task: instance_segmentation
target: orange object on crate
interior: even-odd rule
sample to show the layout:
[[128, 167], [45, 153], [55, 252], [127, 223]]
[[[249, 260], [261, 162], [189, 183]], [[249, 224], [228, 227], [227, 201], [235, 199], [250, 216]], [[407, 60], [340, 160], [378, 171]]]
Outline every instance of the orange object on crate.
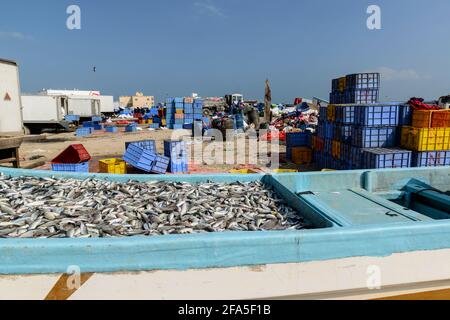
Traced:
[[338, 79], [338, 88], [340, 92], [346, 91], [345, 90], [347, 86], [347, 81], [346, 77], [342, 77]]
[[310, 148], [304, 147], [294, 147], [296, 148], [292, 148], [292, 162], [299, 165], [304, 164], [308, 164], [312, 163], [312, 151]]
[[443, 128], [450, 127], [450, 110], [414, 110], [413, 115], [412, 126], [418, 128]]
[[336, 118], [336, 105], [329, 104], [327, 108], [327, 120], [330, 122], [335, 122]]
[[339, 160], [341, 155], [341, 143], [339, 141], [335, 140], [333, 140], [332, 143], [332, 157], [337, 160]]

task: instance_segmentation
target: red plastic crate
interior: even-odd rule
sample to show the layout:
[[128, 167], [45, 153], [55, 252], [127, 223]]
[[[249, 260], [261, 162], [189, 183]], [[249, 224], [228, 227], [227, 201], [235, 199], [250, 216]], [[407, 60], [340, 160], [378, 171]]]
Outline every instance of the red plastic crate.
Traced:
[[52, 163], [59, 164], [76, 164], [92, 160], [90, 155], [82, 144], [75, 144], [70, 146], [54, 159], [53, 158]]

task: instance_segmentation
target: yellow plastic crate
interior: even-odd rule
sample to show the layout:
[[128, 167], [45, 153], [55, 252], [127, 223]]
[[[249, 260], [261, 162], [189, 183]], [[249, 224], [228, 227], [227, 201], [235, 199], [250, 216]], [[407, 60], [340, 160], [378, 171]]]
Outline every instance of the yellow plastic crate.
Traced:
[[153, 119], [148, 119], [147, 122], [147, 124], [153, 124]]
[[233, 174], [256, 174], [259, 173], [255, 171], [250, 169], [242, 169], [236, 170], [238, 169], [235, 169], [228, 171]]
[[402, 128], [401, 143], [402, 147], [411, 150], [421, 152], [427, 151], [431, 151], [450, 150], [450, 128], [422, 128], [408, 127], [406, 126]]
[[99, 161], [99, 163], [100, 173], [119, 174], [125, 174], [127, 173], [126, 162], [120, 159], [104, 159]]
[[336, 116], [336, 105], [328, 105], [327, 112], [327, 120], [331, 122], [335, 122]]
[[182, 109], [177, 109], [176, 112], [176, 114], [183, 115], [184, 114], [184, 110]]
[[312, 163], [312, 151], [310, 148], [304, 147], [294, 147], [296, 148], [292, 148], [292, 162], [299, 165], [304, 164], [308, 164]]
[[338, 83], [338, 87], [339, 91], [343, 92], [346, 88], [347, 84], [346, 81], [346, 77], [340, 77]]
[[335, 140], [333, 140], [332, 143], [332, 157], [335, 159], [339, 160], [341, 155], [341, 143], [339, 141]]
[[166, 119], [162, 119], [161, 122], [162, 126], [166, 126]]

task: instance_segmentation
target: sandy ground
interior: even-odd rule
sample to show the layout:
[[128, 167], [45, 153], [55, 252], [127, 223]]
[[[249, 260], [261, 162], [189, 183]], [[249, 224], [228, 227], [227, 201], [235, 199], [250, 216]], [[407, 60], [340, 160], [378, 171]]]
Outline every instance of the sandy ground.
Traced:
[[[158, 153], [164, 154], [164, 149], [163, 144], [165, 140], [170, 140], [173, 136], [174, 132], [171, 130], [159, 130], [149, 131], [145, 129], [134, 133], [125, 133], [122, 128], [120, 132], [115, 134], [103, 132], [97, 132], [88, 137], [76, 137], [74, 133], [45, 134], [39, 137], [29, 137], [21, 146], [20, 153], [23, 166], [33, 163], [46, 162], [42, 167], [42, 163], [35, 169], [50, 169], [50, 161], [72, 144], [83, 144], [92, 157], [91, 166], [91, 172], [98, 172], [98, 160], [108, 158], [121, 158], [125, 151], [125, 143], [129, 142], [149, 140], [155, 140], [157, 143]], [[256, 165], [250, 163], [248, 145], [245, 151], [246, 156], [245, 160], [228, 164], [218, 164], [214, 163], [214, 153], [209, 157], [205, 156], [203, 159], [192, 157], [190, 163], [189, 169], [190, 173], [209, 173], [228, 172], [232, 169], [238, 169], [249, 168], [249, 169], [269, 171], [265, 162], [261, 162]], [[231, 146], [222, 142], [198, 141], [196, 147], [201, 143], [203, 148], [216, 148], [219, 144], [225, 152]], [[310, 166], [297, 166], [293, 164], [285, 163], [281, 163], [281, 168], [298, 169], [301, 171], [310, 171], [314, 169]], [[189, 137], [191, 132], [187, 130], [178, 130], [176, 134], [179, 135]], [[285, 147], [281, 144], [280, 149], [280, 154], [276, 154], [282, 161], [284, 158]], [[190, 144], [191, 152], [194, 147], [194, 143]]]

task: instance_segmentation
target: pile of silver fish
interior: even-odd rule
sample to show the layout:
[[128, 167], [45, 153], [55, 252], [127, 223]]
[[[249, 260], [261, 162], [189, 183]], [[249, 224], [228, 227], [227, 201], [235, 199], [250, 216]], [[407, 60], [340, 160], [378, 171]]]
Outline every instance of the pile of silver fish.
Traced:
[[0, 238], [92, 238], [165, 235], [233, 231], [250, 231], [299, 230], [307, 227], [302, 217], [285, 203], [270, 187], [259, 182], [226, 184], [210, 183], [195, 184], [172, 182], [151, 182], [145, 183], [135, 182], [121, 183], [91, 179], [85, 180], [23, 177], [15, 178], [0, 176]]

